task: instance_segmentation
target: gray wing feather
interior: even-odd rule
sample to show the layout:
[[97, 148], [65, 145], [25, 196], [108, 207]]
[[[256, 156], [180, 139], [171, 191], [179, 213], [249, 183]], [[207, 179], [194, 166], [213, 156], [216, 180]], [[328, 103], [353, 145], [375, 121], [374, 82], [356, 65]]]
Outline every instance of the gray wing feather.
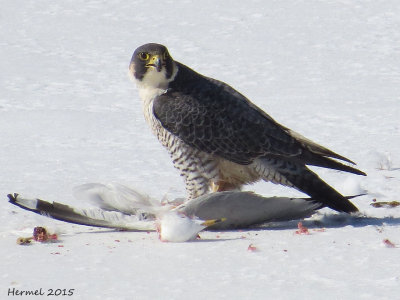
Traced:
[[300, 219], [311, 216], [317, 210], [322, 207], [321, 203], [310, 201], [311, 199], [292, 198], [284, 197], [263, 197], [254, 193], [246, 192], [229, 191], [209, 194], [190, 200], [176, 209], [188, 215], [194, 215], [202, 219], [215, 219], [226, 218], [226, 221], [213, 225], [212, 229], [223, 229], [244, 228], [259, 224], [271, 222], [286, 221]]
[[27, 199], [15, 193], [13, 194], [8, 194], [9, 202], [24, 209], [47, 217], [66, 222], [81, 225], [98, 227], [139, 231], [146, 230], [155, 230], [155, 225], [142, 217], [142, 215], [128, 215], [121, 212], [113, 211], [106, 211], [102, 209], [92, 208], [94, 209], [82, 209], [73, 207], [57, 202], [50, 202], [39, 199]]
[[[213, 226], [212, 229], [227, 229], [244, 228], [264, 223], [299, 219], [310, 216], [323, 205], [320, 203], [298, 198], [276, 197], [269, 198], [248, 192], [243, 192], [233, 191], [208, 194], [191, 200], [177, 207], [176, 210], [190, 216], [194, 216], [204, 220], [226, 218], [227, 220]], [[89, 226], [130, 230], [155, 230], [155, 216], [143, 219], [142, 215], [134, 214], [128, 215], [122, 212], [116, 211], [106, 211], [100, 208], [82, 209], [55, 202], [51, 202], [38, 199], [28, 199], [16, 194], [8, 194], [9, 202], [26, 210], [51, 218], [70, 223]]]

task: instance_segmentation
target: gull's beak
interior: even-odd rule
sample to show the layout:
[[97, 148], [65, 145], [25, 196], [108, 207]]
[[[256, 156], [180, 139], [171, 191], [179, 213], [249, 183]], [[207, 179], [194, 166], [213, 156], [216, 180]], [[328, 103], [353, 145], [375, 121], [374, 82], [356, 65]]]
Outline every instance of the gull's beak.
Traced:
[[221, 219], [217, 219], [207, 220], [200, 224], [203, 226], [208, 227], [214, 225], [214, 224], [226, 221], [226, 218], [219, 218]]
[[160, 56], [156, 54], [154, 55], [152, 55], [148, 64], [145, 65], [148, 67], [150, 67], [155, 68], [159, 73], [162, 69], [162, 60]]

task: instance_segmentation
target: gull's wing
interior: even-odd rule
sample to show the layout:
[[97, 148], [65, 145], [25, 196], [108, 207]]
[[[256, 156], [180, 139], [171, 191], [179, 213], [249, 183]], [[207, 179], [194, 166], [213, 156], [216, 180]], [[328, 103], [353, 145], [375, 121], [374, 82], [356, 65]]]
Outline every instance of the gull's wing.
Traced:
[[300, 198], [276, 197], [263, 197], [252, 192], [228, 191], [209, 194], [190, 200], [175, 209], [189, 215], [194, 215], [201, 219], [216, 219], [227, 218], [224, 222], [218, 223], [212, 226], [211, 229], [225, 229], [244, 228], [265, 223], [302, 219], [310, 216], [316, 212], [322, 206], [321, 203], [311, 201]]
[[150, 222], [140, 215], [127, 215], [121, 212], [107, 211], [98, 208], [88, 209], [80, 209], [56, 202], [50, 202], [39, 199], [27, 199], [15, 193], [13, 194], [8, 194], [9, 202], [24, 209], [47, 217], [66, 222], [81, 225], [116, 229], [145, 231], [150, 230], [154, 230], [155, 226], [154, 222]]

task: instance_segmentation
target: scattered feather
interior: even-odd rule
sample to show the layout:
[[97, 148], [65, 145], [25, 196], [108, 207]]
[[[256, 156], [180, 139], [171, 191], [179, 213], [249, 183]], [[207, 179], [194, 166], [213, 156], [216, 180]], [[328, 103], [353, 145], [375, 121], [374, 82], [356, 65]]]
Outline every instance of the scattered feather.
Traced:
[[400, 205], [400, 202], [396, 201], [384, 202], [377, 202], [376, 199], [374, 199], [375, 201], [372, 203], [370, 205], [376, 208], [386, 207], [387, 208], [392, 208], [396, 207]]

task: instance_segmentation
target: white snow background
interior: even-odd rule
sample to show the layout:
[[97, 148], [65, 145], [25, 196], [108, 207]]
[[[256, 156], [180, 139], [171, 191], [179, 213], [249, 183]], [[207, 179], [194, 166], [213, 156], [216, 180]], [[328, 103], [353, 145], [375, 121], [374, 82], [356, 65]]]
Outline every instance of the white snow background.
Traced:
[[[0, 299], [368, 299], [400, 299], [400, 208], [374, 208], [371, 201], [400, 201], [400, 5], [398, 1], [201, 1], [98, 1], [2, 0], [0, 12], [0, 191], [2, 200], [0, 214]], [[368, 178], [321, 168], [317, 170], [321, 177], [344, 194], [368, 193], [352, 200], [368, 218], [357, 220], [340, 215], [327, 208], [303, 224], [310, 228], [311, 235], [295, 235], [296, 222], [289, 222], [270, 229], [222, 232], [202, 232], [200, 241], [176, 244], [159, 242], [156, 233], [119, 232], [72, 225], [38, 216], [8, 204], [6, 194], [13, 192], [81, 207], [85, 205], [72, 197], [72, 187], [89, 182], [114, 182], [134, 187], [159, 199], [185, 196], [183, 183], [165, 151], [145, 123], [137, 90], [127, 75], [129, 61], [135, 48], [149, 41], [165, 44], [175, 59], [208, 76], [225, 81], [247, 96], [280, 123], [355, 161]], [[16, 244], [17, 236], [31, 236], [34, 226], [41, 225], [59, 234], [60, 243], [22, 246]], [[9, 288], [24, 290], [74, 289], [74, 296], [8, 296]], [[246, 187], [265, 196], [302, 196], [299, 192], [267, 183]], [[385, 247], [383, 239], [390, 239], [398, 248]], [[250, 244], [256, 247], [257, 251], [247, 251]], [[324, 233], [314, 230], [323, 227]]]

